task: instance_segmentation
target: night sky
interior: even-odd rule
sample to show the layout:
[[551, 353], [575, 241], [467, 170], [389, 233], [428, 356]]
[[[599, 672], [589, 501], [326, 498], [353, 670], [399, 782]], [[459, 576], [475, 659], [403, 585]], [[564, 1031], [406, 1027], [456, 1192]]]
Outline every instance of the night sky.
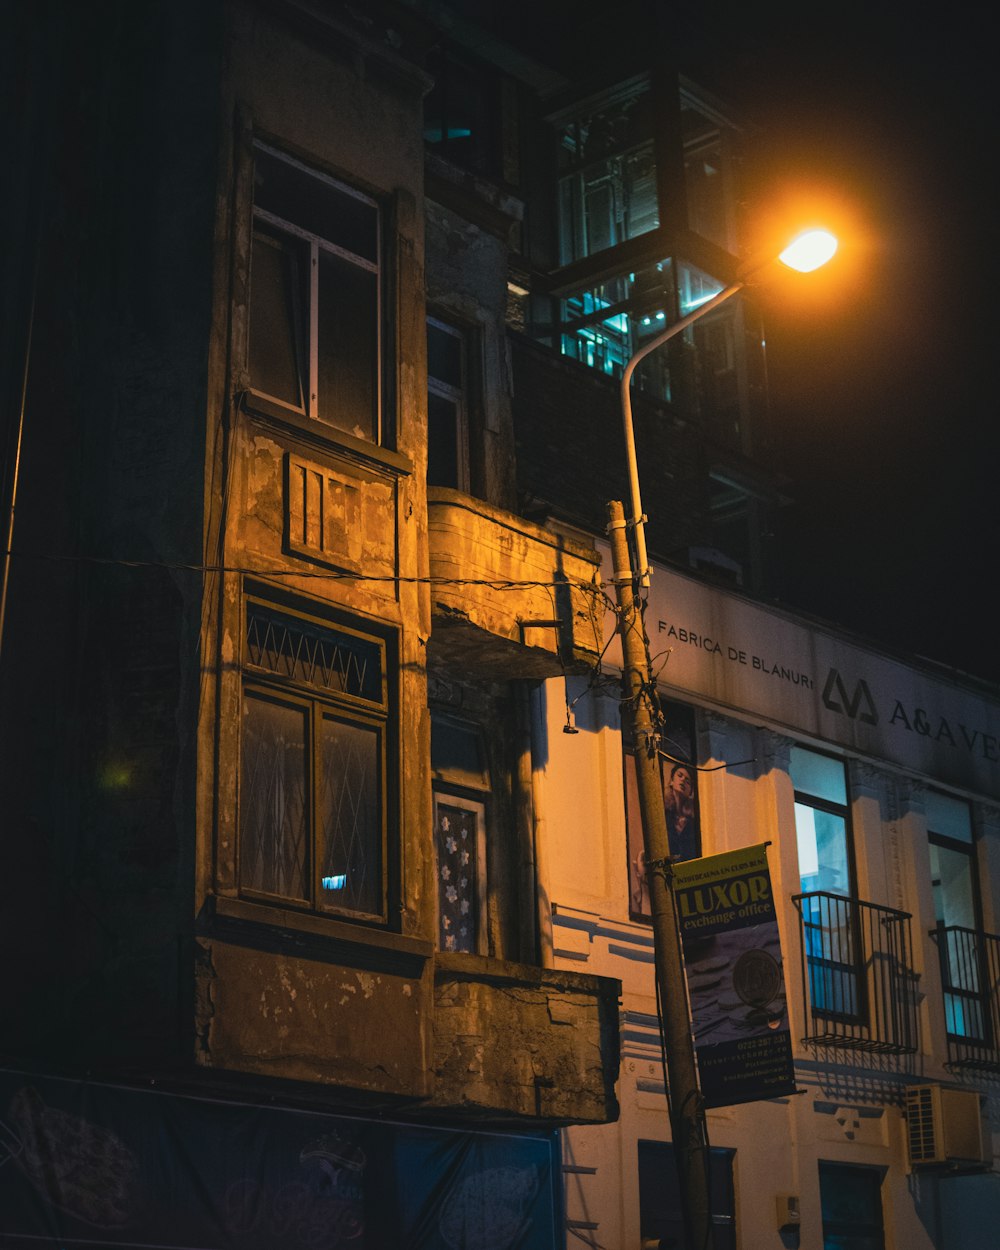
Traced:
[[888, 644], [1000, 682], [994, 588], [1000, 563], [996, 468], [1000, 451], [996, 394], [997, 363], [992, 292], [998, 274], [992, 164], [997, 144], [994, 56], [985, 13], [948, 27], [901, 10], [869, 16], [824, 31], [814, 18], [756, 27], [733, 62], [734, 82], [763, 126], [751, 207], [829, 204], [843, 247], [823, 282], [759, 293], [766, 307], [772, 407], [794, 503], [785, 511], [779, 533], [785, 601]]
[[[1000, 444], [994, 383], [1000, 348], [994, 344], [992, 291], [998, 268], [994, 201], [997, 73], [989, 12], [958, 5], [947, 21], [901, 5], [667, 4], [666, 28], [680, 27], [691, 50], [688, 71], [759, 124], [746, 171], [745, 223], [750, 239], [760, 243], [800, 217], [828, 220], [842, 237], [841, 252], [825, 274], [776, 283], [757, 292], [766, 317], [773, 422], [780, 439], [776, 459], [792, 499], [776, 527], [783, 602], [854, 630], [894, 650], [922, 655], [996, 682], [1000, 680], [993, 587], [1000, 565], [996, 472]], [[499, 31], [539, 45], [543, 61], [561, 60], [565, 69], [597, 68], [650, 0], [617, 0], [613, 8], [558, 0], [480, 0], [472, 6], [480, 18], [495, 9]], [[636, 23], [635, 47], [648, 37]]]

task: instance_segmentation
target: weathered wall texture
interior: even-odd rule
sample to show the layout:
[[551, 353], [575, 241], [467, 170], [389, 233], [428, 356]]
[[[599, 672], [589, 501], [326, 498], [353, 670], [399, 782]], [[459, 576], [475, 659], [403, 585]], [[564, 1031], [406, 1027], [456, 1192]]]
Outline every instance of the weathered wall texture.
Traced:
[[435, 1077], [434, 1104], [464, 1112], [516, 1117], [542, 1116], [569, 1122], [601, 1122], [618, 1116], [613, 1090], [618, 1068], [617, 1013], [618, 982], [574, 973], [485, 960], [470, 965], [470, 961], [440, 953], [436, 958], [433, 1071]]

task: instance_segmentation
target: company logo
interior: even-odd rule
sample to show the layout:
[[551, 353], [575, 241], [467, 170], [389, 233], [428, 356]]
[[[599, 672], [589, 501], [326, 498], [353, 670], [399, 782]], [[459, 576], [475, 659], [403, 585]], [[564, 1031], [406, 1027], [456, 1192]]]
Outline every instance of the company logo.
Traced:
[[874, 725], [878, 724], [878, 717], [867, 682], [863, 679], [858, 679], [854, 687], [853, 694], [849, 694], [846, 686], [838, 670], [831, 668], [825, 683], [822, 696], [824, 705], [832, 711], [840, 713], [866, 724]]

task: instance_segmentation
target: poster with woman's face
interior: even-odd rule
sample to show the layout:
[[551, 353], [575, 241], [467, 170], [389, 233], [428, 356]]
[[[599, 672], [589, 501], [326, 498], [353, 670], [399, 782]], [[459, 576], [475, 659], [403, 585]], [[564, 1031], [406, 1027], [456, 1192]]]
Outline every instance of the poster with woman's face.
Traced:
[[[694, 710], [686, 705], [664, 702], [660, 705], [664, 716], [661, 744], [660, 770], [665, 814], [671, 855], [681, 860], [697, 859], [702, 853], [697, 795], [696, 748]], [[629, 908], [631, 919], [649, 921], [651, 913], [645, 870], [643, 841], [634, 758], [628, 741], [623, 738], [628, 860]]]

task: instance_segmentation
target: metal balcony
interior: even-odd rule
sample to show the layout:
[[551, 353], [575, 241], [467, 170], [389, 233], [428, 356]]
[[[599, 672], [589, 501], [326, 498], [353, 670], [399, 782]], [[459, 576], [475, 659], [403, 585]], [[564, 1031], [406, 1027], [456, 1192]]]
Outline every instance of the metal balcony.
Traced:
[[974, 1069], [1000, 1073], [1000, 937], [960, 926], [942, 926], [930, 932], [937, 944], [941, 970], [942, 990], [948, 1042], [948, 1067], [952, 1069]]
[[917, 976], [912, 967], [911, 914], [833, 893], [815, 892], [793, 897], [801, 918], [801, 972], [805, 1018], [804, 1045], [829, 1046], [883, 1053], [912, 1054], [918, 1049], [917, 1004]]

